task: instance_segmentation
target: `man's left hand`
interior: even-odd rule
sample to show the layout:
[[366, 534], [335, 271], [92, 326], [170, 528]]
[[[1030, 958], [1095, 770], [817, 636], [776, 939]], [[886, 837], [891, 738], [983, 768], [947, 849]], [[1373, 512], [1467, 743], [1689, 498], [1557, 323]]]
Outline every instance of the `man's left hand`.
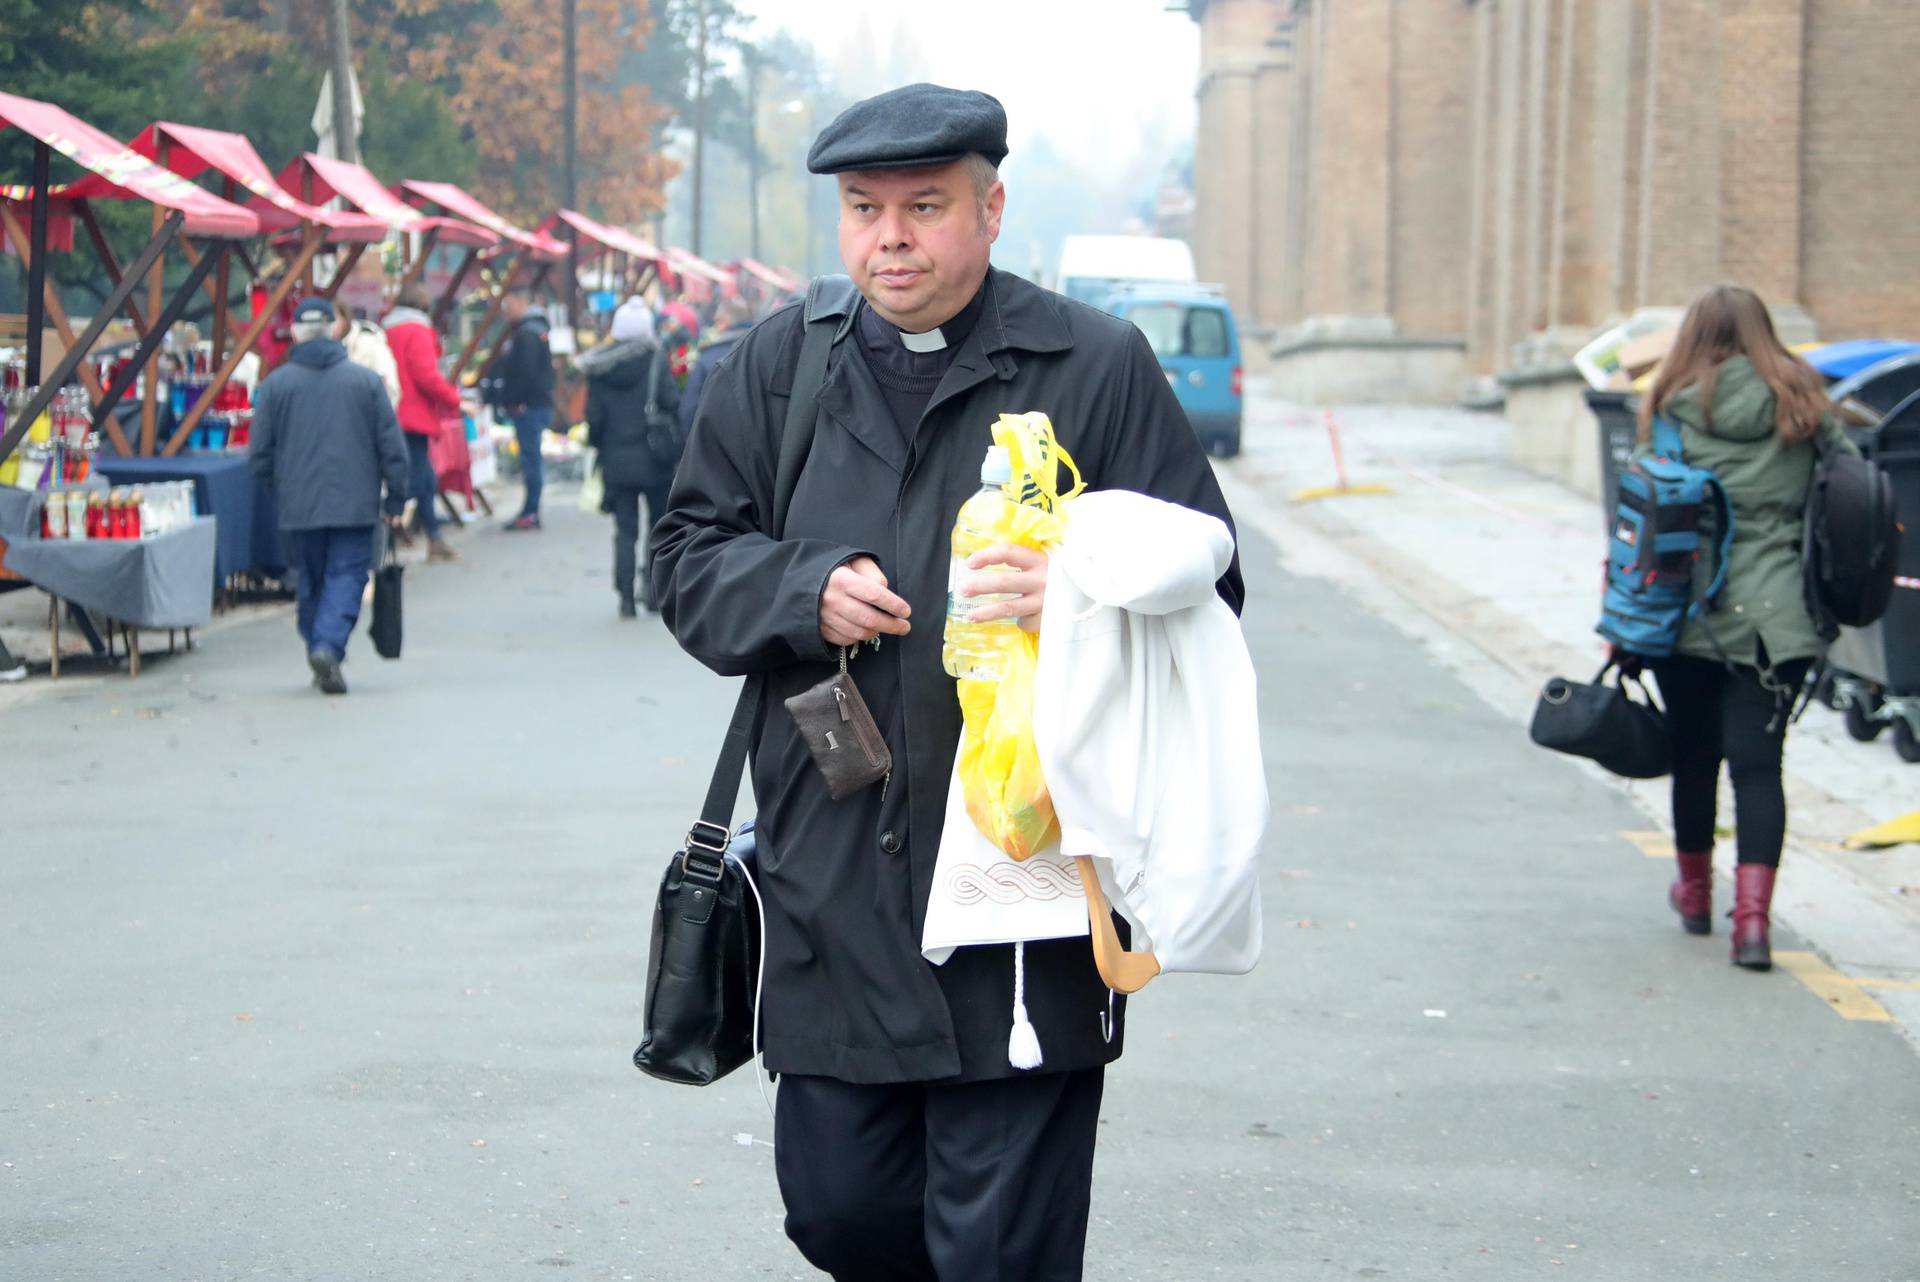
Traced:
[[1049, 559], [1046, 553], [1021, 545], [1002, 545], [982, 550], [968, 559], [968, 569], [978, 571], [991, 567], [1005, 567], [969, 576], [961, 586], [966, 596], [1006, 595], [1008, 599], [983, 605], [972, 612], [972, 621], [984, 622], [1012, 617], [1030, 631], [1037, 631], [1046, 593]]

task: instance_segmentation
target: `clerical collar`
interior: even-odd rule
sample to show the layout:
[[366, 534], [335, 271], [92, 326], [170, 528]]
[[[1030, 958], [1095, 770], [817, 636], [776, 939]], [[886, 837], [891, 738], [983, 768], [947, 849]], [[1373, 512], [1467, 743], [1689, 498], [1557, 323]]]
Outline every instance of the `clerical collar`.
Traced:
[[984, 280], [975, 295], [961, 311], [941, 326], [920, 334], [908, 333], [883, 318], [869, 305], [861, 307], [858, 327], [863, 349], [880, 368], [907, 378], [937, 378], [944, 373], [976, 324], [985, 302], [987, 285]]

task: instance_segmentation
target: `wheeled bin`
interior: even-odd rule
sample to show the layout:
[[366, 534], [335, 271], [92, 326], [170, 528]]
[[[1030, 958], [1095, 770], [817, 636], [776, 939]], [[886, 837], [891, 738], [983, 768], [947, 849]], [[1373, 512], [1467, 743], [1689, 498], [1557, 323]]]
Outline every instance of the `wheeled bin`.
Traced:
[[1920, 763], [1920, 392], [1912, 393], [1892, 410], [1861, 442], [1863, 452], [1887, 473], [1893, 484], [1902, 527], [1895, 586], [1887, 611], [1876, 623], [1864, 628], [1844, 628], [1828, 650], [1827, 701], [1845, 716], [1848, 731], [1856, 739], [1869, 742], [1890, 727], [1895, 750], [1904, 761]]

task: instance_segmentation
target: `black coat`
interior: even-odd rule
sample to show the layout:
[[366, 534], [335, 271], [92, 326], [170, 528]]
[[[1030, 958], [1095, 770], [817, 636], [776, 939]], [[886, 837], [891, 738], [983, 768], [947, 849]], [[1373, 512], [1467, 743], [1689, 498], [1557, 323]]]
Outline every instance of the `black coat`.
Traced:
[[498, 378], [497, 402], [509, 411], [551, 404], [555, 381], [550, 342], [550, 322], [542, 310], [530, 308], [512, 328], [491, 372]]
[[[752, 772], [767, 927], [764, 1027], [768, 1068], [864, 1083], [1011, 1076], [1012, 947], [964, 947], [936, 968], [918, 950], [962, 717], [940, 657], [952, 522], [975, 490], [991, 424], [1001, 412], [1045, 411], [1092, 488], [1130, 488], [1230, 519], [1216, 480], [1144, 337], [1128, 323], [994, 270], [989, 303], [934, 395], [911, 443], [901, 434], [853, 338], [841, 333], [820, 395], [816, 435], [780, 542], [759, 532], [771, 503], [778, 443], [803, 331], [797, 303], [763, 320], [710, 380], [655, 543], [653, 574], [665, 622], [688, 652], [721, 674], [769, 673], [769, 693], [754, 734]], [[892, 782], [833, 803], [782, 703], [828, 676], [836, 657], [820, 635], [818, 605], [830, 572], [861, 552], [873, 555], [912, 609], [913, 633], [862, 652], [851, 671], [895, 755]], [[1102, 1035], [1110, 1000], [1083, 937], [1027, 945], [1025, 1000], [1050, 1072], [1091, 1067], [1118, 1057], [1121, 1030]], [[1236, 608], [1243, 594], [1237, 559], [1220, 585]]]
[[597, 452], [604, 481], [609, 486], [644, 490], [669, 483], [677, 465], [682, 440], [675, 413], [679, 393], [662, 348], [652, 340], [635, 338], [595, 350], [578, 363], [587, 376], [586, 418], [590, 443]]
[[381, 378], [374, 372], [349, 360], [342, 343], [323, 337], [293, 346], [286, 361], [263, 379], [255, 396], [248, 460], [256, 477], [275, 494], [280, 527], [287, 530], [376, 525], [382, 513], [382, 480], [386, 487], [385, 511], [393, 515], [403, 510], [408, 489], [409, 456], [406, 442]]

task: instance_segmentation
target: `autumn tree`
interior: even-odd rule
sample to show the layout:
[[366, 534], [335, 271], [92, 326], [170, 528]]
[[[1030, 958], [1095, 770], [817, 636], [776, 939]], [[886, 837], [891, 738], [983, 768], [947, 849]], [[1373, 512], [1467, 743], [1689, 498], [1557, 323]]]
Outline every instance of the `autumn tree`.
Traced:
[[[351, 24], [357, 74], [367, 109], [363, 140], [364, 159], [383, 179], [442, 178], [471, 182], [476, 195], [511, 219], [531, 225], [558, 206], [562, 173], [563, 36], [560, 8], [551, 0], [354, 0]], [[647, 0], [577, 0], [579, 197], [589, 211], [615, 222], [636, 222], [660, 207], [671, 168], [653, 145], [657, 126], [671, 111], [654, 101], [643, 84], [621, 83], [622, 61], [643, 48], [652, 26]], [[177, 30], [199, 42], [201, 75], [209, 89], [222, 84], [238, 109], [245, 98], [253, 121], [270, 127], [299, 114], [300, 148], [312, 143], [304, 124], [316, 98], [322, 63], [312, 52], [325, 48], [325, 6], [270, 0], [147, 0]]]

